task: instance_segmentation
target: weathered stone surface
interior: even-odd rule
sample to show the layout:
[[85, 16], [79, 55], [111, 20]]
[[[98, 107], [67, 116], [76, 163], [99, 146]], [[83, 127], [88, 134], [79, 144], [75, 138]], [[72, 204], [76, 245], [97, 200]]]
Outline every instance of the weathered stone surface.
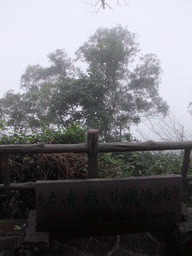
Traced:
[[20, 247], [20, 251], [25, 243], [28, 247], [28, 243], [34, 247], [38, 247], [36, 246], [41, 245], [41, 247], [45, 245], [47, 245], [47, 249], [48, 248], [49, 240], [49, 234], [44, 232], [36, 232], [36, 210], [31, 210], [29, 213], [27, 224], [20, 235], [16, 245], [15, 248], [15, 255], [20, 255], [18, 251]]
[[182, 204], [182, 217], [183, 221], [180, 223], [176, 224], [174, 231], [171, 233], [167, 240], [171, 247], [171, 251], [173, 252], [173, 255], [182, 255], [191, 256], [192, 254], [192, 214], [186, 206], [185, 204]]
[[166, 176], [132, 177], [128, 178], [101, 179], [83, 180], [38, 181], [36, 181], [36, 201], [37, 231], [46, 231], [51, 233], [53, 237], [61, 236], [68, 238], [86, 236], [104, 235], [142, 232], [160, 230], [171, 230], [175, 225], [181, 221], [182, 187], [182, 177], [179, 175], [168, 175]]
[[[156, 255], [161, 256], [169, 256], [168, 249], [164, 243], [159, 244], [159, 242], [155, 239], [149, 233], [131, 234], [118, 235], [108, 236], [86, 237], [77, 238], [73, 239], [63, 239], [55, 240], [55, 246], [52, 248], [49, 247], [48, 238], [49, 234], [44, 232], [45, 236], [46, 237], [42, 237], [42, 232], [40, 236], [36, 230], [35, 224], [36, 222], [36, 211], [32, 210], [29, 214], [28, 222], [24, 231], [23, 229], [23, 240], [17, 245], [16, 252], [15, 256], [32, 255], [40, 256], [44, 255], [49, 256], [63, 256], [81, 255], [88, 256], [104, 256], [109, 255], [128, 256], [132, 255], [139, 256], [152, 256]], [[11, 256], [14, 254], [4, 254], [7, 256]]]
[[28, 221], [26, 227], [24, 231], [20, 237], [19, 241], [18, 243], [20, 244], [24, 242], [25, 241], [32, 243], [40, 242], [43, 243], [48, 243], [49, 241], [49, 235], [47, 233], [41, 232], [36, 232], [36, 210], [31, 210], [29, 213]]

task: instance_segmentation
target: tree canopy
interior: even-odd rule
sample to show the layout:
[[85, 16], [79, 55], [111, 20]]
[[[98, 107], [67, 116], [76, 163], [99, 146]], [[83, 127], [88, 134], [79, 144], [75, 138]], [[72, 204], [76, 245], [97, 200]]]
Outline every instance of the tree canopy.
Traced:
[[76, 52], [76, 60], [87, 62], [87, 69], [83, 71], [78, 68], [74, 67], [72, 60], [68, 57], [64, 50], [58, 49], [55, 52], [48, 54], [51, 65], [45, 68], [38, 65], [28, 66], [21, 78], [21, 87], [24, 91], [23, 94], [15, 94], [10, 90], [0, 101], [0, 109], [1, 119], [5, 120], [7, 124], [15, 129], [38, 129], [42, 122], [48, 125], [56, 125], [58, 128], [62, 126], [66, 127], [74, 121], [76, 121], [87, 128], [97, 128], [104, 141], [110, 141], [112, 136], [116, 136], [120, 138], [124, 131], [127, 131], [131, 125], [138, 124], [144, 118], [160, 114], [166, 116], [168, 109], [168, 105], [159, 95], [158, 91], [161, 74], [160, 62], [155, 54], [147, 54], [139, 57], [139, 47], [136, 34], [129, 32], [127, 28], [119, 26], [110, 29], [106, 28], [99, 28]]

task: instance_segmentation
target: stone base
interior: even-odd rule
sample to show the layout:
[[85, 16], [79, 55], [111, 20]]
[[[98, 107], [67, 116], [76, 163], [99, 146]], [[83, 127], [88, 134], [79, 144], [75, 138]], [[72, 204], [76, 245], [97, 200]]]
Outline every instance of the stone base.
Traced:
[[15, 249], [15, 255], [20, 255], [19, 250], [22, 251], [22, 246], [26, 248], [26, 244], [28, 244], [28, 247], [33, 247], [35, 251], [35, 247], [37, 248], [36, 250], [38, 250], [38, 245], [42, 245], [45, 244], [47, 248], [47, 246], [49, 243], [49, 234], [45, 232], [41, 233], [42, 232], [36, 232], [36, 210], [31, 210], [29, 213], [28, 221], [26, 226], [19, 238], [17, 245]]
[[[176, 226], [172, 232], [159, 232], [140, 234], [135, 234], [138, 240], [141, 234], [141, 237], [145, 236], [151, 239], [149, 243], [153, 244], [154, 248], [161, 247], [167, 245], [170, 252], [167, 254], [155, 254], [158, 255], [192, 255], [192, 213], [188, 209], [184, 203], [182, 206], [182, 217], [183, 221]], [[24, 250], [29, 250], [34, 253], [33, 255], [50, 255], [51, 250], [50, 249], [49, 238], [49, 234], [45, 232], [36, 232], [36, 210], [32, 210], [29, 214], [28, 223], [25, 228], [21, 235], [16, 247], [15, 254], [16, 256], [21, 255], [26, 255], [21, 252]], [[78, 239], [73, 239], [65, 240], [61, 243], [56, 240], [56, 247], [53, 246], [53, 249], [57, 247], [59, 243], [63, 250], [74, 250], [81, 239], [81, 245], [85, 244], [89, 244], [89, 238], [80, 238]], [[120, 241], [127, 236], [135, 236], [131, 234], [129, 235], [122, 235]], [[74, 245], [70, 246], [71, 241], [74, 241]], [[119, 256], [120, 254], [121, 248], [119, 247]], [[98, 240], [102, 238], [97, 238], [94, 240]], [[88, 256], [89, 254], [83, 254]], [[126, 245], [128, 246], [129, 241]], [[129, 238], [127, 241], [131, 240]], [[95, 254], [90, 254], [91, 256]], [[139, 255], [144, 255], [143, 253]], [[102, 247], [102, 244], [99, 245]]]
[[[165, 245], [159, 246], [159, 243], [148, 233], [135, 234], [107, 236], [90, 238], [91, 237], [85, 237], [73, 239], [62, 239], [54, 241], [52, 249], [50, 248], [49, 239], [49, 234], [45, 232], [36, 232], [36, 210], [32, 210], [29, 214], [28, 223], [22, 233], [16, 247], [15, 252], [15, 256], [20, 256], [27, 255], [27, 251], [31, 253], [30, 255], [40, 256], [41, 255], [63, 255], [67, 256], [72, 255], [76, 255], [93, 256], [100, 255], [102, 256], [111, 255], [115, 250], [118, 256], [127, 255], [135, 255], [140, 256], [155, 255], [156, 252], [162, 251], [162, 253], [157, 256], [167, 256]], [[83, 235], [83, 229], [82, 232]]]
[[182, 207], [182, 216], [183, 220], [181, 223], [177, 224], [174, 230], [170, 235], [171, 236], [167, 236], [167, 242], [170, 246], [172, 253], [172, 255], [180, 255], [191, 256], [192, 254], [192, 214], [183, 202]]

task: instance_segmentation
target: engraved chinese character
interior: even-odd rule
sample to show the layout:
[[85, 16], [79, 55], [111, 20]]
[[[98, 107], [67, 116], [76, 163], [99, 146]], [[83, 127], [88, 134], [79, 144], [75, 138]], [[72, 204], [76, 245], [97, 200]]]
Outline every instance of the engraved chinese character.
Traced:
[[126, 205], [128, 205], [129, 203], [130, 206], [134, 204], [136, 205], [134, 206], [138, 206], [139, 202], [139, 199], [137, 197], [137, 190], [135, 189], [128, 189], [128, 193], [126, 193]]
[[42, 206], [44, 207], [41, 208], [48, 208], [51, 209], [49, 208], [54, 209], [56, 210], [61, 208], [55, 204], [57, 204], [57, 195], [54, 195], [56, 194], [52, 191], [51, 195], [48, 197], [48, 200], [46, 204]]
[[156, 199], [159, 201], [163, 201], [165, 199], [169, 201], [171, 201], [170, 195], [169, 191], [165, 185], [164, 191], [163, 189], [163, 192], [161, 191], [158, 192], [156, 196]]
[[79, 198], [77, 197], [75, 197], [75, 193], [71, 190], [70, 191], [67, 195], [67, 199], [63, 201], [67, 201], [67, 208], [75, 208], [75, 200]]
[[83, 205], [90, 205], [91, 207], [96, 206], [100, 205], [99, 204], [98, 199], [97, 201], [95, 192], [89, 191], [88, 192], [88, 196], [85, 197], [85, 204]]
[[108, 198], [108, 203], [118, 204], [122, 204], [123, 200], [121, 195], [122, 194], [117, 191], [119, 190], [114, 191], [116, 192], [111, 192], [109, 197]]
[[142, 202], [151, 203], [154, 201], [153, 198], [154, 196], [152, 192], [152, 188], [151, 190], [148, 186], [148, 188], [145, 192], [145, 190], [142, 190], [141, 198], [140, 199]]

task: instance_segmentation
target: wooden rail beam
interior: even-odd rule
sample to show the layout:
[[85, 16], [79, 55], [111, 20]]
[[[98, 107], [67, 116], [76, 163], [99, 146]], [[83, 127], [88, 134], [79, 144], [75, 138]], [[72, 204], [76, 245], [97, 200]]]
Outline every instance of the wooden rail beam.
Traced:
[[[84, 153], [88, 153], [89, 149], [87, 143], [75, 144], [51, 144], [42, 143], [29, 145], [24, 144], [4, 145], [0, 145], [0, 155], [5, 154], [28, 154], [49, 153], [65, 153], [63, 152], [70, 153], [75, 152]], [[98, 152], [114, 152], [137, 151], [142, 151], [165, 150], [169, 150], [188, 149], [192, 149], [192, 141], [188, 141], [184, 142], [151, 142], [131, 143], [133, 142], [125, 143], [121, 142], [103, 143], [97, 143], [98, 147]], [[89, 130], [88, 133], [89, 135]]]
[[25, 144], [5, 145], [0, 145], [0, 155], [3, 154], [29, 154], [48, 153], [72, 153], [76, 152], [83, 153], [88, 153], [88, 147], [86, 143], [76, 144], [51, 144], [42, 143], [38, 144]]
[[191, 142], [187, 141], [183, 142], [150, 142], [132, 143], [133, 142], [127, 143], [120, 142], [104, 143], [99, 143], [98, 146], [98, 152], [116, 152], [135, 151], [144, 151], [163, 150], [171, 150], [188, 149], [192, 149], [192, 140]]
[[0, 184], [0, 191], [7, 190], [31, 190], [35, 189], [35, 182], [29, 181], [30, 182], [22, 183], [11, 183], [8, 185]]

